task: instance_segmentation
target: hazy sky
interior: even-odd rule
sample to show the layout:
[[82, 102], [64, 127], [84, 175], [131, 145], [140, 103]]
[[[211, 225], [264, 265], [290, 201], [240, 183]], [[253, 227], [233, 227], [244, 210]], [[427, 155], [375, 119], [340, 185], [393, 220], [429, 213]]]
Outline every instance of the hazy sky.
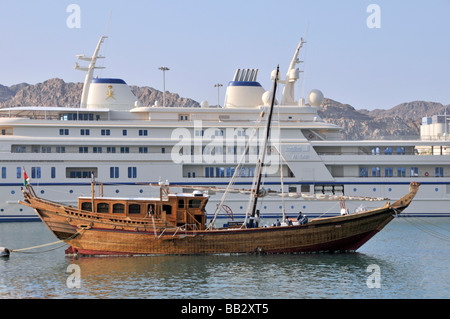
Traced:
[[[123, 78], [130, 85], [148, 86], [162, 90], [162, 73], [157, 67], [164, 66], [171, 68], [166, 74], [166, 89], [197, 101], [208, 100], [210, 104], [217, 104], [217, 90], [213, 84], [223, 83], [219, 98], [222, 104], [227, 83], [231, 80], [237, 68], [259, 68], [258, 81], [268, 90], [270, 86], [270, 73], [279, 63], [283, 78], [301, 36], [308, 40], [301, 54], [305, 69], [304, 78], [296, 87], [296, 99], [315, 88], [322, 90], [326, 97], [351, 105], [358, 109], [390, 108], [402, 102], [421, 100], [450, 104], [450, 0], [411, 1], [401, 0], [321, 0], [308, 1], [294, 0], [221, 0], [108, 1], [54, 0], [41, 1], [0, 0], [0, 84], [9, 85], [25, 82], [34, 84], [57, 76], [67, 82], [83, 82], [85, 73], [73, 69], [77, 54], [91, 55], [101, 35], [109, 35], [100, 53], [107, 57], [99, 64], [107, 67], [98, 76]], [[71, 3], [80, 7], [79, 19], [72, 19], [75, 11], [66, 11]], [[379, 16], [375, 16], [375, 11], [366, 12], [370, 4], [378, 4]]]

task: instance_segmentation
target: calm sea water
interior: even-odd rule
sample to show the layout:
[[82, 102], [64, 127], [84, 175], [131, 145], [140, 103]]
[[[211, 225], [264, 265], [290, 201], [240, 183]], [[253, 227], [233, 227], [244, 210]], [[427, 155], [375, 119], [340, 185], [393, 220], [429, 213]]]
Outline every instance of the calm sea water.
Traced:
[[[279, 299], [320, 298], [339, 299], [343, 298], [386, 299], [435, 298], [439, 299], [450, 298], [450, 249], [449, 242], [450, 218], [397, 218], [356, 253], [342, 254], [264, 255], [167, 256], [113, 257], [86, 257], [82, 258], [66, 257], [63, 251], [67, 246], [47, 251], [59, 245], [40, 248], [29, 253], [13, 252], [9, 258], [0, 258], [0, 299], [44, 298], [53, 299], [94, 298], [113, 299], [119, 298], [172, 299], [176, 298], [197, 299]], [[28, 223], [0, 223], [0, 246], [17, 249], [53, 242], [55, 238], [41, 222]]]

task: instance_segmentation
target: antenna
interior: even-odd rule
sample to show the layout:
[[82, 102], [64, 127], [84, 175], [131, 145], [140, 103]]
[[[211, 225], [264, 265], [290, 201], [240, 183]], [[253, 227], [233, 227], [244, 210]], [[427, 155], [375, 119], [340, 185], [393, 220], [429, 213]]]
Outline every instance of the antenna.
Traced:
[[83, 55], [77, 55], [77, 59], [85, 61], [90, 61], [88, 68], [81, 67], [76, 63], [75, 69], [83, 71], [87, 71], [83, 88], [81, 99], [80, 108], [87, 108], [87, 102], [90, 85], [93, 75], [94, 69], [99, 69], [105, 67], [97, 67], [95, 66], [97, 59], [105, 57], [98, 55], [100, 47], [104, 40], [108, 36], [101, 36], [99, 41], [93, 54], [92, 57], [87, 57]]
[[295, 83], [299, 78], [299, 73], [301, 72], [297, 67], [296, 69], [296, 64], [303, 62], [298, 59], [300, 50], [305, 42], [302, 37], [301, 38], [293, 57], [291, 61], [287, 72], [285, 81], [280, 81], [280, 83], [284, 83], [284, 89], [283, 89], [281, 105], [290, 105], [295, 104], [294, 87]]
[[110, 21], [111, 23], [112, 9], [109, 14], [109, 15], [106, 27], [104, 34], [107, 35], [109, 33]]
[[[304, 49], [304, 57], [303, 72], [303, 76], [301, 86], [301, 98], [304, 98], [305, 94], [306, 73], [306, 62], [307, 48], [309, 46], [305, 46], [307, 47]], [[305, 33], [305, 39], [308, 39], [309, 23], [308, 21], [307, 23]]]

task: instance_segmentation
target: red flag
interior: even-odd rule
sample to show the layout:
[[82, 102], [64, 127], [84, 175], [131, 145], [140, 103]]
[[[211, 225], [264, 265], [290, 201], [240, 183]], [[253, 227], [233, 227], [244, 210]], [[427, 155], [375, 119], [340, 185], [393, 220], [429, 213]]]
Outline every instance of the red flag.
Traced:
[[29, 179], [27, 175], [24, 166], [23, 168], [23, 184], [25, 187], [28, 183], [29, 185]]

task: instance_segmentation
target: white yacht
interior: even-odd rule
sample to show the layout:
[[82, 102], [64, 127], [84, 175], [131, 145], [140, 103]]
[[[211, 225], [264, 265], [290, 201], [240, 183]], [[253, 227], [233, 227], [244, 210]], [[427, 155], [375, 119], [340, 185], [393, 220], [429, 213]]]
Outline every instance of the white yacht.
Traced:
[[[258, 69], [238, 69], [228, 85], [223, 107], [210, 107], [203, 101], [201, 107], [163, 107], [157, 104], [149, 107], [142, 106], [123, 79], [94, 77], [99, 51], [105, 37], [101, 37], [92, 57], [77, 56], [81, 60], [90, 62], [86, 69], [76, 64], [76, 69], [87, 72], [79, 107], [17, 107], [0, 109], [0, 222], [40, 220], [35, 212], [18, 203], [22, 198], [23, 175], [25, 170], [37, 194], [75, 206], [78, 196], [91, 194], [92, 177], [98, 184], [94, 192], [101, 192], [106, 196], [143, 197], [154, 196], [159, 190], [146, 185], [167, 180], [184, 191], [194, 191], [190, 186], [224, 188], [233, 177], [238, 187], [250, 188], [253, 180], [255, 163], [259, 150], [258, 137], [271, 96], [257, 81]], [[421, 138], [414, 140], [343, 140], [340, 127], [323, 121], [317, 113], [324, 96], [319, 90], [312, 90], [306, 99], [295, 100], [294, 87], [301, 74], [298, 56], [303, 44], [303, 39], [296, 49], [285, 78], [278, 81], [284, 85], [274, 116], [268, 164], [265, 168], [264, 186], [266, 190], [278, 192], [277, 196], [265, 196], [259, 207], [261, 216], [276, 217], [282, 207], [288, 215], [297, 215], [300, 210], [309, 217], [340, 215], [343, 209], [348, 213], [378, 205], [362, 198], [388, 198], [394, 201], [407, 191], [412, 180], [422, 185], [416, 198], [405, 213], [416, 216], [450, 216], [450, 146], [446, 116], [425, 117], [421, 130]], [[233, 193], [228, 196], [224, 217], [244, 215], [248, 206], [240, 194]], [[209, 193], [208, 213], [213, 214], [223, 194], [213, 188]], [[336, 196], [346, 195], [346, 201], [329, 201]]]

